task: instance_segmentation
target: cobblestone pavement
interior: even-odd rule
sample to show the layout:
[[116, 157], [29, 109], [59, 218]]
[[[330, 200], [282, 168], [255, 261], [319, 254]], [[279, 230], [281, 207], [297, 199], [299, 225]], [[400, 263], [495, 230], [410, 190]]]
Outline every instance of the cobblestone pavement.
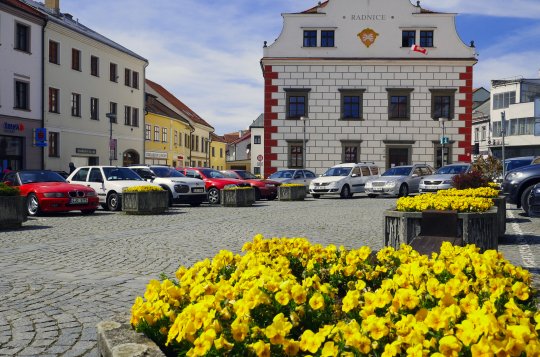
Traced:
[[[152, 216], [136, 216], [100, 211], [90, 216], [82, 216], [77, 213], [31, 218], [20, 230], [0, 231], [0, 356], [97, 356], [95, 327], [98, 322], [120, 314], [127, 315], [136, 296], [142, 294], [148, 281], [162, 273], [172, 275], [180, 265], [188, 266], [201, 259], [210, 257], [223, 249], [239, 252], [242, 245], [259, 232], [268, 237], [306, 237], [315, 243], [343, 245], [347, 247], [369, 246], [376, 250], [382, 247], [382, 215], [384, 210], [395, 205], [395, 199], [371, 199], [361, 196], [348, 200], [329, 198], [299, 202], [262, 201], [252, 208], [197, 207], [176, 206], [167, 214]], [[521, 216], [519, 210], [508, 210], [507, 236], [500, 242], [500, 250], [511, 261], [539, 273], [540, 253], [540, 218], [532, 219]]]

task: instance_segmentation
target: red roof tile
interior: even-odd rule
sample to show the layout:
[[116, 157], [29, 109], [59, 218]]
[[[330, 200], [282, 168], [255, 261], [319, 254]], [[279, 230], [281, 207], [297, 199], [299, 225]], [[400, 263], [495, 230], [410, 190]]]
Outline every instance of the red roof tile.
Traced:
[[1, 3], [4, 3], [10, 5], [42, 19], [46, 19], [46, 16], [42, 14], [38, 11], [32, 7], [19, 1], [20, 0], [0, 0]]
[[162, 96], [162, 97], [173, 105], [186, 116], [186, 118], [192, 121], [197, 123], [214, 129], [213, 127], [181, 101], [168, 91], [160, 85], [146, 78], [146, 84], [149, 86]]
[[221, 142], [226, 143], [226, 142], [223, 136], [220, 136], [215, 134], [211, 132], [210, 135], [210, 136], [213, 142], [214, 141]]

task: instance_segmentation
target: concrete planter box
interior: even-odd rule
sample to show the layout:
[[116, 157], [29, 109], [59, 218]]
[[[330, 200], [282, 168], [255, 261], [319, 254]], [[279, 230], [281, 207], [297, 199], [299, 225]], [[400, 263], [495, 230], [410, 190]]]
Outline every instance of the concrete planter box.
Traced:
[[168, 193], [164, 189], [163, 191], [141, 192], [122, 192], [122, 210], [128, 214], [159, 214], [165, 212], [168, 208]]
[[0, 229], [13, 228], [20, 228], [22, 225], [22, 223], [27, 221], [27, 212], [25, 208], [25, 197], [21, 196], [0, 196]]
[[281, 201], [299, 201], [304, 200], [304, 199], [306, 195], [306, 190], [305, 186], [278, 186], [278, 199]]
[[134, 357], [138, 356], [155, 357], [164, 357], [165, 355], [157, 345], [153, 341], [143, 334], [135, 331], [129, 323], [129, 317], [121, 318], [117, 317], [109, 321], [103, 321], [97, 324], [98, 352], [99, 356], [106, 357]]
[[498, 229], [499, 237], [503, 237], [505, 233], [506, 229], [506, 197], [505, 196], [501, 196], [492, 199], [497, 210]]
[[[463, 241], [463, 245], [474, 244], [482, 250], [494, 249], [498, 249], [498, 217], [496, 208], [491, 208], [489, 211], [481, 213], [458, 213], [458, 235]], [[397, 250], [403, 242], [405, 244], [410, 244], [413, 239], [419, 235], [420, 231], [422, 216], [422, 212], [403, 212], [392, 210], [386, 210], [384, 216], [384, 245], [393, 247]]]
[[233, 189], [235, 190], [227, 189], [221, 190], [221, 198], [220, 196], [221, 205], [225, 207], [248, 207], [253, 205], [255, 201], [255, 192], [253, 188], [248, 189]]

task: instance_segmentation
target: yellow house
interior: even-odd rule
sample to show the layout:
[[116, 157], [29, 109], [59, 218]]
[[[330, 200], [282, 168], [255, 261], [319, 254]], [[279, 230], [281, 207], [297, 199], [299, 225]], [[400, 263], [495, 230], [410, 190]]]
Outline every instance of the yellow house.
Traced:
[[210, 138], [211, 136], [210, 149], [210, 160], [209, 164], [210, 167], [218, 170], [222, 170], [226, 169], [226, 152], [227, 144], [224, 138], [215, 134], [211, 133]]
[[191, 124], [181, 116], [161, 102], [152, 94], [146, 93], [145, 113], [145, 164], [155, 164], [171, 166], [177, 168], [184, 167], [184, 164], [189, 156], [190, 134], [193, 130]]

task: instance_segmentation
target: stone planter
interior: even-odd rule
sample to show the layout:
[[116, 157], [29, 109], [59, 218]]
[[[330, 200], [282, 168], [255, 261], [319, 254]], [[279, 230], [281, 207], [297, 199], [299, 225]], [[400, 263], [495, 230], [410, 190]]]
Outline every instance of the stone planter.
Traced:
[[159, 214], [165, 212], [168, 208], [168, 192], [164, 190], [162, 191], [140, 192], [122, 192], [122, 210], [128, 214]]
[[281, 201], [299, 201], [304, 200], [304, 199], [306, 195], [306, 187], [304, 186], [278, 186], [278, 199]]
[[505, 233], [506, 229], [506, 197], [504, 196], [500, 196], [498, 197], [493, 199], [494, 204], [497, 209], [498, 231], [499, 237], [503, 237]]
[[122, 318], [116, 317], [111, 320], [98, 323], [97, 327], [98, 349], [98, 355], [104, 357], [134, 357], [138, 356], [157, 357], [165, 357], [165, 355], [157, 345], [149, 338], [143, 334], [135, 331], [129, 323], [129, 317]]
[[13, 228], [20, 228], [22, 225], [22, 223], [27, 221], [27, 212], [25, 206], [25, 197], [21, 196], [0, 196], [0, 229]]
[[[498, 249], [498, 222], [497, 209], [492, 207], [489, 211], [481, 213], [458, 213], [458, 235], [463, 241], [463, 245], [474, 244], [482, 250], [494, 249]], [[403, 212], [392, 210], [386, 210], [384, 216], [384, 245], [393, 247], [397, 250], [402, 243], [410, 244], [413, 239], [419, 235], [422, 217], [422, 212]]]
[[247, 207], [252, 206], [255, 201], [255, 192], [253, 188], [247, 189], [225, 189], [221, 190], [221, 198], [220, 196], [221, 205], [225, 207]]

